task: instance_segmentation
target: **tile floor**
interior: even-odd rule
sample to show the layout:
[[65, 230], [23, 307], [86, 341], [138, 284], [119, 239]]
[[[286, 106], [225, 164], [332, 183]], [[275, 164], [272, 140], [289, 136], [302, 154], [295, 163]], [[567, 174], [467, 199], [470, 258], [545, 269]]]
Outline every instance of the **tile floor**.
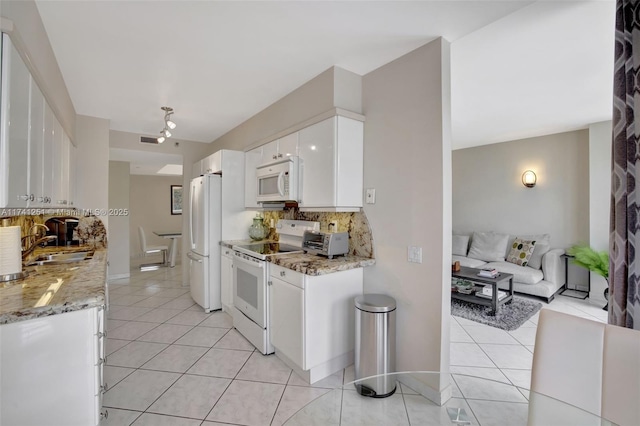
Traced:
[[[353, 379], [353, 366], [310, 386], [274, 356], [263, 356], [233, 328], [231, 317], [221, 312], [206, 314], [191, 299], [188, 288], [181, 285], [182, 268], [177, 267], [144, 272], [133, 270], [130, 278], [110, 281], [109, 286], [110, 306], [108, 310], [105, 379], [109, 387], [102, 402], [110, 414], [101, 426], [118, 425], [280, 425], [306, 404]], [[451, 372], [483, 377], [519, 387], [520, 395], [479, 395], [473, 383], [460, 376], [453, 382], [453, 397], [446, 407], [466, 407], [473, 424], [490, 425], [503, 423], [507, 412], [512, 424], [526, 424], [526, 403], [537, 319], [537, 314], [516, 331], [508, 332], [456, 317], [451, 319]], [[411, 424], [425, 424], [422, 420], [435, 417], [414, 400], [417, 396], [406, 386], [385, 404], [406, 414]], [[543, 307], [606, 322], [606, 312], [586, 301], [558, 296], [552, 304]], [[344, 392], [342, 409], [346, 416], [350, 407], [358, 413], [351, 420], [343, 415], [343, 424], [367, 424], [363, 412], [380, 416], [370, 404], [363, 405], [355, 392]], [[449, 424], [445, 409], [434, 405], [428, 409], [439, 411], [443, 424]]]

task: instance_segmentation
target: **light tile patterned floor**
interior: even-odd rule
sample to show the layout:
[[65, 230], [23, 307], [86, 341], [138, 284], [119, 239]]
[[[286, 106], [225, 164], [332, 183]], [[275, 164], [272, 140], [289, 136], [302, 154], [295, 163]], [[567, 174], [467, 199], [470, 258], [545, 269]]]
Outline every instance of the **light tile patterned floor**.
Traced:
[[[109, 285], [110, 307], [107, 316], [107, 362], [105, 376], [109, 389], [103, 400], [110, 416], [102, 425], [233, 425], [280, 425], [299, 409], [315, 399], [353, 379], [353, 367], [348, 368], [311, 386], [307, 384], [274, 356], [263, 356], [232, 327], [231, 317], [221, 312], [206, 314], [191, 299], [188, 288], [181, 285], [182, 267], [142, 272], [134, 269], [130, 278], [111, 281]], [[456, 317], [451, 319], [451, 372], [483, 377], [521, 388], [519, 393], [512, 386], [498, 387], [488, 395], [481, 393], [471, 380], [457, 379], [454, 383], [454, 396], [445, 407], [465, 407], [475, 425], [504, 424], [504, 418], [510, 418], [510, 424], [526, 424], [526, 402], [538, 314], [517, 330], [508, 332]], [[389, 411], [377, 413], [376, 406], [362, 402], [355, 392], [343, 392], [343, 423], [366, 424], [367, 416], [385, 416], [399, 410], [407, 414], [412, 424], [422, 424], [439, 416], [442, 424], [450, 424], [444, 408], [435, 406], [425, 408], [411, 389], [402, 386], [401, 391], [385, 402]], [[606, 312], [586, 301], [559, 296], [553, 303], [543, 307], [606, 322]]]

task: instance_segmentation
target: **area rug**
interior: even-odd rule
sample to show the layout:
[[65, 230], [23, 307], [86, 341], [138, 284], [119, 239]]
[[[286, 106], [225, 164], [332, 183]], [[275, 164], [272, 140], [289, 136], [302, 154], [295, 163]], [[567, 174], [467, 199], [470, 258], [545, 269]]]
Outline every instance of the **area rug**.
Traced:
[[451, 302], [451, 313], [452, 315], [508, 331], [517, 329], [542, 308], [542, 303], [538, 302], [534, 302], [523, 298], [514, 297], [512, 302], [501, 306], [499, 310], [499, 314], [495, 316], [489, 315], [491, 308], [485, 306], [452, 299]]

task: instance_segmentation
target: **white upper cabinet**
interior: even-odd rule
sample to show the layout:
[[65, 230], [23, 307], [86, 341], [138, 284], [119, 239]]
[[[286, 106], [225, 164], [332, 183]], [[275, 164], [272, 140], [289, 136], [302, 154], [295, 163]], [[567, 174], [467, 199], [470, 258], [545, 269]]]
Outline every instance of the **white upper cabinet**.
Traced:
[[75, 159], [70, 158], [72, 146], [71, 141], [64, 131], [18, 53], [7, 36], [2, 34], [2, 55], [0, 101], [0, 207], [64, 207], [70, 205], [70, 190], [71, 170], [75, 170]]
[[262, 160], [260, 164], [266, 164], [288, 157], [298, 155], [298, 132], [295, 132], [261, 146], [262, 150]]
[[245, 153], [245, 208], [256, 209], [263, 207], [257, 203], [257, 192], [256, 171], [256, 167], [262, 164], [262, 157], [263, 147], [259, 147]]
[[222, 168], [222, 150], [214, 153], [203, 159], [201, 168], [202, 174], [208, 174], [217, 173], [221, 172]]
[[2, 100], [0, 107], [1, 118], [0, 123], [1, 128], [0, 181], [0, 206], [23, 207], [28, 207], [30, 195], [28, 184], [28, 176], [29, 134], [30, 94], [31, 78], [29, 72], [7, 36], [3, 36], [2, 57], [2, 84], [1, 88]]
[[358, 211], [362, 206], [363, 180], [363, 122], [340, 116], [334, 116], [299, 131], [298, 150], [301, 161], [302, 191], [302, 201], [299, 205], [301, 211]]

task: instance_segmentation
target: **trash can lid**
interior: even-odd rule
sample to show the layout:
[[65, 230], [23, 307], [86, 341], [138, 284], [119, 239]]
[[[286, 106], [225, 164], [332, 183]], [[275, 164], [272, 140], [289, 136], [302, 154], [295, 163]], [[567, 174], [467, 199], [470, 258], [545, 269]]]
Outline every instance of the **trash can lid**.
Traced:
[[369, 312], [376, 313], [381, 313], [390, 312], [396, 309], [396, 303], [395, 299], [389, 296], [381, 294], [364, 294], [355, 298], [355, 305], [358, 309]]

